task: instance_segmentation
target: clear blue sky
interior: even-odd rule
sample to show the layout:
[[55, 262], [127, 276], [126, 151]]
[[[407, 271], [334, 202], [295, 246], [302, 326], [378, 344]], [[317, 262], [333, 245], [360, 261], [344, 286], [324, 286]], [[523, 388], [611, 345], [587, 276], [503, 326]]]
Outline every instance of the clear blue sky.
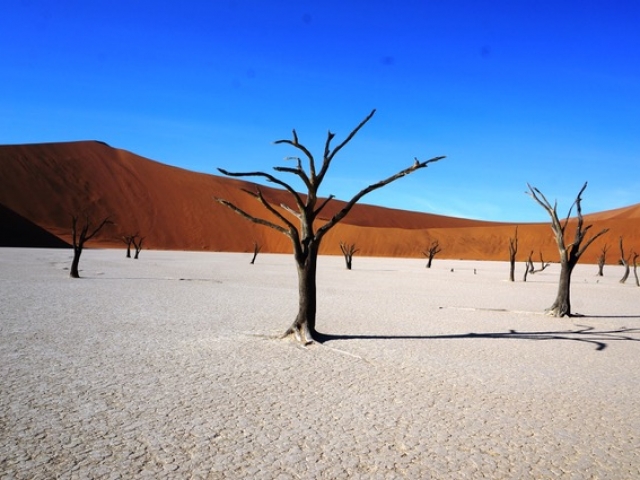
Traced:
[[640, 203], [640, 3], [633, 1], [385, 1], [291, 1], [235, 0], [166, 2], [142, 1], [6, 0], [0, 16], [0, 143], [7, 144], [96, 139], [164, 163], [214, 174], [216, 166], [236, 171], [269, 170], [295, 152], [272, 141], [290, 137], [292, 127], [319, 158], [329, 128], [341, 139], [375, 107], [377, 114], [337, 159], [321, 193], [347, 199], [362, 188], [412, 164], [414, 156], [423, 159], [445, 154], [448, 158], [364, 198], [363, 203], [470, 218], [503, 221], [547, 221], [547, 214], [525, 193], [527, 181], [558, 202], [563, 216], [583, 183], [589, 181], [582, 206], [586, 213]]

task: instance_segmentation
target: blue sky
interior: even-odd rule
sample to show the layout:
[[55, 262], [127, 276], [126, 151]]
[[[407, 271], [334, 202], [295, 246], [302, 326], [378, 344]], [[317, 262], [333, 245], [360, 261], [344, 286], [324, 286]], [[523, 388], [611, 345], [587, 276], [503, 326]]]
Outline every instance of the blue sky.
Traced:
[[201, 172], [217, 173], [216, 166], [235, 171], [270, 170], [295, 152], [272, 141], [289, 137], [295, 127], [301, 140], [320, 157], [327, 130], [335, 131], [338, 142], [375, 107], [378, 113], [336, 159], [320, 193], [347, 199], [364, 187], [412, 164], [414, 156], [425, 159], [444, 154], [448, 158], [365, 197], [363, 203], [469, 218], [503, 221], [547, 221], [547, 214], [525, 193], [527, 181], [558, 202], [560, 213], [564, 215], [584, 182], [589, 181], [582, 207], [587, 213], [640, 203], [640, 6], [637, 2], [455, 1], [269, 1], [237, 0], [164, 2], [138, 1], [7, 0], [0, 18], [0, 144], [7, 144], [96, 139], [161, 162]]

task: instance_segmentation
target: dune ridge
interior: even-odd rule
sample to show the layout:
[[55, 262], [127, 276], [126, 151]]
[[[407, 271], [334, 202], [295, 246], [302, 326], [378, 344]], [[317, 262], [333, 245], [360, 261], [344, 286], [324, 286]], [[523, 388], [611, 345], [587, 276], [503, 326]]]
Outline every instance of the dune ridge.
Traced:
[[[67, 142], [0, 146], [0, 205], [67, 243], [71, 242], [70, 215], [87, 212], [96, 220], [108, 216], [115, 222], [90, 244], [94, 247], [122, 247], [121, 236], [137, 233], [145, 237], [145, 249], [243, 252], [252, 250], [254, 241], [261, 245], [263, 252], [286, 253], [291, 251], [289, 239], [274, 230], [251, 223], [214, 201], [214, 197], [226, 198], [255, 215], [265, 216], [264, 208], [241, 189], [255, 189], [255, 184], [219, 176], [193, 172], [160, 163], [98, 141]], [[442, 247], [439, 258], [478, 260], [508, 260], [508, 242], [518, 224], [473, 220], [359, 204], [327, 235], [321, 249], [321, 254], [340, 254], [339, 241], [355, 243], [359, 250], [357, 255], [407, 257], [420, 257], [431, 241], [437, 239]], [[627, 250], [640, 249], [640, 204], [628, 207], [586, 215], [584, 219], [593, 224], [592, 231], [609, 228], [609, 233], [595, 243], [585, 255], [584, 261], [594, 263], [603, 246], [609, 245], [608, 263], [618, 262], [618, 237], [623, 236]], [[548, 223], [518, 225], [519, 248], [518, 261], [525, 261], [532, 250], [537, 262], [540, 252], [548, 261], [557, 261], [558, 253]], [[261, 185], [264, 195], [276, 205], [291, 203], [286, 192]], [[324, 213], [327, 218], [345, 203], [335, 199], [329, 203]], [[13, 227], [3, 219], [5, 231]]]

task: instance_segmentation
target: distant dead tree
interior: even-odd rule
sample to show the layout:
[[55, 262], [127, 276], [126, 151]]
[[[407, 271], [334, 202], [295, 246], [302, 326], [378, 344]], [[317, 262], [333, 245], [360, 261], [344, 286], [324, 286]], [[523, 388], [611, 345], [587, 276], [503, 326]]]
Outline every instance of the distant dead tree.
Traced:
[[346, 269], [351, 271], [352, 267], [352, 260], [353, 256], [358, 250], [355, 244], [346, 244], [340, 241], [340, 248], [343, 254], [345, 261]]
[[92, 226], [92, 222], [88, 215], [84, 215], [84, 222], [81, 227], [78, 224], [79, 219], [77, 215], [72, 215], [72, 242], [74, 254], [70, 271], [70, 278], [80, 278], [79, 271], [79, 261], [86, 242], [95, 237], [104, 226], [112, 223], [108, 217], [104, 219], [96, 226]]
[[[509, 237], [509, 258], [510, 266], [509, 281], [514, 282], [515, 280], [515, 267], [516, 255], [518, 248], [518, 228], [516, 225], [514, 237]], [[525, 280], [526, 282], [526, 275]]]
[[[543, 194], [537, 189], [528, 184], [529, 191], [527, 193], [540, 205], [547, 211], [551, 218], [551, 225], [559, 251], [561, 268], [558, 290], [555, 301], [547, 311], [548, 314], [558, 317], [571, 316], [570, 289], [571, 275], [574, 268], [581, 256], [592, 243], [596, 239], [608, 231], [608, 229], [604, 229], [585, 241], [585, 236], [592, 225], [585, 226], [581, 209], [581, 196], [587, 186], [586, 181], [572, 205], [564, 222], [560, 222], [557, 212], [557, 202], [552, 206]], [[572, 210], [575, 205], [577, 216], [574, 239], [570, 244], [566, 245], [565, 234]]]
[[531, 275], [545, 270], [550, 264], [549, 262], [545, 262], [543, 258], [542, 252], [539, 252], [540, 258], [540, 262], [541, 266], [540, 268], [536, 270], [532, 261], [530, 264], [531, 269], [530, 271]]
[[637, 260], [640, 255], [639, 253], [633, 252], [633, 271], [635, 279], [636, 286], [640, 287], [640, 282], [637, 271]]
[[603, 244], [605, 245], [601, 248], [601, 252], [597, 260], [598, 267], [598, 271], [597, 276], [603, 276], [603, 271], [606, 261], [606, 256], [608, 249], [609, 251], [609, 247], [607, 244]]
[[533, 273], [534, 271], [534, 265], [532, 260], [533, 250], [532, 250], [529, 255], [525, 265], [525, 269], [523, 277], [523, 281], [526, 282], [529, 273]]
[[134, 259], [138, 259], [139, 258], [139, 254], [142, 249], [142, 247], [143, 241], [145, 237], [144, 237], [137, 235], [133, 238], [132, 242], [135, 249], [135, 254]]
[[433, 240], [429, 245], [427, 251], [423, 251], [423, 255], [427, 256], [427, 261], [426, 268], [431, 268], [433, 260], [436, 254], [440, 253], [442, 250], [439, 244], [439, 240]]
[[[370, 185], [357, 193], [323, 224], [318, 223], [320, 213], [335, 196], [331, 195], [322, 201], [318, 197], [318, 191], [335, 156], [359, 131], [374, 116], [374, 109], [342, 142], [332, 149], [330, 144], [336, 135], [329, 130], [325, 142], [322, 163], [318, 172], [316, 160], [307, 147], [299, 142], [297, 132], [293, 130], [292, 140], [277, 140], [275, 144], [286, 144], [300, 151], [306, 159], [307, 169], [303, 168], [301, 157], [287, 157], [297, 163], [294, 167], [277, 166], [273, 169], [278, 172], [292, 174], [302, 181], [308, 193], [304, 196], [295, 191], [290, 184], [268, 173], [260, 171], [248, 172], [230, 172], [223, 169], [218, 170], [225, 175], [236, 177], [258, 177], [282, 187], [289, 193], [296, 208], [281, 204], [280, 209], [264, 196], [258, 185], [255, 191], [243, 190], [258, 201], [275, 218], [271, 220], [252, 215], [236, 205], [222, 198], [216, 200], [252, 222], [269, 227], [287, 236], [292, 242], [294, 257], [297, 265], [299, 302], [297, 315], [292, 325], [286, 331], [282, 337], [292, 337], [304, 345], [321, 337], [316, 330], [316, 311], [317, 307], [316, 284], [317, 256], [321, 242], [326, 233], [345, 217], [356, 203], [365, 195], [445, 157], [436, 157], [422, 162], [416, 158], [412, 165], [385, 179]], [[287, 213], [297, 217], [300, 226], [294, 225]]]
[[628, 278], [630, 271], [630, 264], [631, 254], [625, 258], [625, 255], [623, 245], [623, 238], [621, 235], [619, 239], [620, 257], [620, 261], [619, 259], [620, 264], [624, 266], [625, 270], [623, 276], [619, 281], [621, 283], [625, 283]]
[[253, 254], [250, 264], [254, 264], [257, 256], [261, 249], [261, 247], [255, 240], [253, 243]]
[[126, 258], [131, 258], [131, 247], [137, 234], [133, 234], [135, 235], [125, 235], [121, 237], [121, 239], [125, 244], [127, 248], [126, 249]]

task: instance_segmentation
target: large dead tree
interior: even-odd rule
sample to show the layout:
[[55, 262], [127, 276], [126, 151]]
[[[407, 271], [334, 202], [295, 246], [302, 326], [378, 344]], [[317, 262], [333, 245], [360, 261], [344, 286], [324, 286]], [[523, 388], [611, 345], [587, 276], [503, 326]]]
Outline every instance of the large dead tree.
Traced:
[[[509, 258], [510, 266], [509, 277], [509, 281], [514, 282], [515, 280], [515, 266], [516, 256], [518, 248], [518, 228], [516, 225], [514, 237], [509, 237]], [[526, 275], [525, 280], [526, 282]]]
[[[572, 271], [582, 255], [595, 239], [606, 233], [609, 229], [604, 229], [586, 240], [585, 236], [593, 225], [584, 225], [581, 208], [582, 194], [588, 185], [586, 181], [572, 205], [563, 223], [559, 220], [557, 212], [557, 201], [552, 206], [545, 196], [537, 189], [528, 184], [528, 194], [547, 211], [551, 218], [551, 226], [559, 250], [561, 269], [557, 296], [551, 307], [547, 309], [547, 313], [556, 317], [571, 316], [570, 287]], [[573, 241], [568, 244], [565, 235], [574, 205], [576, 207], [575, 232]]]
[[428, 247], [427, 251], [423, 251], [423, 255], [427, 256], [427, 261], [426, 268], [431, 268], [434, 257], [435, 258], [436, 254], [441, 252], [442, 250], [439, 244], [439, 240], [433, 240]]
[[[373, 116], [375, 109], [355, 127], [343, 141], [332, 149], [331, 143], [336, 135], [329, 130], [324, 146], [321, 165], [316, 165], [316, 160], [308, 148], [299, 142], [297, 132], [293, 130], [292, 139], [279, 140], [274, 143], [288, 145], [298, 150], [305, 159], [306, 170], [300, 157], [288, 157], [296, 162], [296, 167], [274, 166], [276, 172], [290, 174], [302, 181], [307, 191], [306, 196], [301, 195], [290, 184], [271, 174], [262, 171], [244, 172], [231, 172], [219, 168], [220, 173], [234, 177], [255, 177], [264, 179], [285, 189], [289, 194], [296, 208], [283, 205], [277, 206], [264, 196], [258, 185], [254, 191], [244, 190], [255, 198], [271, 214], [272, 219], [257, 217], [225, 199], [216, 198], [216, 200], [252, 222], [269, 227], [287, 236], [292, 241], [293, 251], [297, 267], [299, 300], [298, 312], [293, 324], [287, 329], [283, 337], [292, 337], [305, 345], [319, 337], [316, 328], [316, 276], [318, 252], [322, 240], [327, 233], [348, 214], [354, 205], [365, 195], [430, 164], [445, 158], [441, 156], [422, 161], [415, 159], [412, 165], [387, 178], [362, 189], [324, 223], [320, 222], [319, 214], [335, 196], [331, 195], [323, 200], [318, 197], [318, 191], [337, 153], [341, 151]], [[291, 218], [290, 213], [296, 216], [298, 225]]]
[[353, 256], [358, 250], [355, 244], [346, 244], [341, 241], [339, 245], [344, 257], [345, 261], [346, 269], [351, 271], [352, 267], [352, 262]]
[[72, 215], [72, 241], [74, 254], [70, 271], [70, 277], [75, 278], [80, 278], [79, 271], [79, 261], [86, 242], [96, 236], [101, 229], [106, 225], [112, 223], [108, 217], [101, 221], [97, 226], [93, 225], [91, 220], [88, 215], [84, 215], [84, 223], [79, 228], [77, 215]]

